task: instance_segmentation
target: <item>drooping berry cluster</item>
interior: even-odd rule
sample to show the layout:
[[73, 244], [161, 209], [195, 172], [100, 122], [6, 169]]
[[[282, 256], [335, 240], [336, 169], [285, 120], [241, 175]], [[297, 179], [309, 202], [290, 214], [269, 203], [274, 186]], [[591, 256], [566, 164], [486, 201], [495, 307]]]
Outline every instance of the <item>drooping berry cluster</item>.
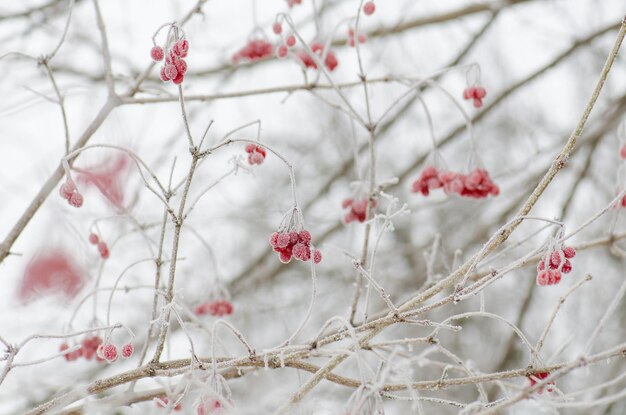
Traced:
[[[166, 408], [169, 403], [169, 398], [166, 396], [162, 396], [158, 398], [155, 398], [155, 402], [158, 408]], [[182, 409], [182, 404], [179, 402], [174, 406], [173, 410], [176, 411], [181, 411]]]
[[439, 171], [435, 166], [427, 166], [422, 172], [420, 176], [412, 185], [412, 191], [415, 193], [421, 193], [425, 196], [430, 195], [430, 190], [442, 188], [446, 194], [457, 194], [463, 197], [476, 198], [485, 198], [491, 195], [496, 197], [499, 193], [499, 188], [491, 179], [487, 171], [480, 168], [475, 168], [471, 173], [467, 174], [458, 173], [450, 171]]
[[[368, 198], [360, 199], [346, 198], [342, 203], [342, 209], [350, 208], [349, 212], [345, 216], [343, 222], [347, 224], [354, 221], [363, 222], [366, 220], [367, 211], [368, 205]], [[372, 204], [372, 208], [377, 208], [377, 200], [373, 198]]]
[[245, 148], [246, 153], [248, 153], [248, 163], [251, 165], [258, 165], [262, 164], [266, 156], [266, 150], [262, 147], [258, 145], [252, 144], [248, 144]]
[[[355, 39], [355, 33], [353, 28], [349, 28], [348, 31], [348, 37], [347, 44], [351, 47], [355, 47], [356, 42]], [[357, 37], [359, 43], [365, 43], [367, 39], [366, 35], [361, 33], [359, 33]]]
[[210, 301], [200, 304], [195, 307], [194, 312], [197, 315], [204, 315], [208, 314], [213, 316], [220, 317], [227, 315], [231, 315], [234, 309], [233, 305], [229, 300], [223, 299], [219, 300]]
[[160, 77], [163, 82], [167, 82], [171, 80], [174, 84], [179, 85], [184, 81], [184, 76], [187, 70], [187, 64], [184, 58], [187, 57], [189, 46], [188, 40], [183, 38], [173, 43], [173, 44], [166, 54], [161, 46], [155, 45], [151, 51], [151, 56], [154, 61], [161, 61], [165, 56], [165, 61], [160, 71]]
[[262, 38], [248, 40], [247, 44], [234, 54], [232, 58], [233, 63], [236, 64], [243, 60], [244, 61], [253, 61], [263, 59], [273, 55], [274, 47], [270, 42]]
[[541, 286], [558, 284], [562, 278], [562, 274], [570, 273], [572, 269], [572, 265], [569, 259], [573, 258], [576, 254], [575, 248], [570, 247], [563, 247], [560, 249], [556, 249], [549, 252], [541, 259], [537, 266], [537, 285]]
[[[97, 348], [102, 344], [102, 339], [98, 336], [88, 336], [83, 339], [81, 343], [81, 347], [75, 350], [64, 355], [65, 359], [68, 361], [74, 361], [83, 356], [86, 360], [92, 360], [95, 356], [97, 361], [103, 361], [97, 354]], [[62, 352], [69, 349], [71, 347], [65, 342], [60, 345], [60, 351]]]
[[480, 108], [483, 104], [483, 100], [486, 95], [486, 91], [484, 87], [478, 86], [472, 86], [466, 88], [463, 93], [463, 98], [467, 100], [473, 100], [473, 104], [475, 108]]
[[213, 397], [208, 397], [204, 396], [196, 408], [197, 412], [197, 415], [217, 415], [223, 413], [224, 405], [221, 400]]
[[303, 229], [299, 232], [295, 230], [279, 232], [272, 233], [268, 241], [276, 253], [278, 251], [280, 261], [284, 263], [289, 263], [292, 257], [303, 262], [313, 259], [314, 263], [317, 264], [321, 262], [322, 256], [321, 252], [316, 249], [312, 252], [310, 247], [311, 235], [309, 231]]
[[[306, 68], [310, 68], [317, 69], [318, 67], [314, 59], [310, 56], [306, 50], [298, 50], [297, 55], [302, 62]], [[325, 66], [332, 72], [338, 65], [338, 61], [335, 55], [331, 49], [326, 53], [326, 57], [324, 61]], [[324, 46], [317, 42], [313, 42], [310, 46], [312, 52], [320, 56], [320, 59], [324, 54]]]
[[373, 14], [374, 14], [376, 8], [374, 2], [372, 1], [368, 1], [364, 4], [363, 9], [364, 14], [369, 16]]
[[[96, 351], [96, 355], [109, 363], [113, 363], [118, 359], [119, 353], [118, 347], [109, 341], [99, 345]], [[133, 356], [134, 351], [134, 347], [132, 343], [127, 343], [122, 346], [121, 351], [121, 355], [123, 359], [127, 359]]]
[[[550, 374], [550, 372], [539, 372], [527, 377], [530, 382], [530, 387], [532, 387], [542, 380], [547, 378]], [[548, 392], [552, 392], [555, 384], [554, 382], [549, 382], [546, 386], [546, 391]], [[537, 393], [541, 394], [542, 393], [544, 388], [542, 387], [537, 390]]]
[[59, 190], [60, 196], [68, 201], [68, 204], [74, 207], [79, 208], [83, 205], [84, 199], [82, 194], [78, 190], [73, 180], [68, 176], [65, 183], [60, 186]]
[[102, 259], [108, 259], [109, 257], [109, 250], [107, 244], [103, 241], [101, 241], [99, 237], [95, 233], [91, 233], [89, 236], [89, 242], [94, 245], [97, 245], [97, 248]]
[[280, 35], [282, 39], [282, 44], [279, 45], [276, 51], [276, 56], [281, 59], [286, 58], [288, 54], [289, 48], [295, 46], [296, 42], [296, 38], [294, 34], [291, 34], [286, 37], [282, 35], [283, 31], [282, 24], [277, 20], [272, 27], [273, 32], [277, 35]]

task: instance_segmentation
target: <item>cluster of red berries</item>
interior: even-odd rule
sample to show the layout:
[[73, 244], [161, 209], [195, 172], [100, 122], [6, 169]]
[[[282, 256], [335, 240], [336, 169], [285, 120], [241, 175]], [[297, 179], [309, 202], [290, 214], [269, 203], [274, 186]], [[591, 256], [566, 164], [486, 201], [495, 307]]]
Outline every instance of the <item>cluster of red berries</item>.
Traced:
[[223, 413], [224, 406], [220, 400], [216, 398], [203, 397], [198, 405], [196, 409], [197, 411], [197, 415], [217, 415]]
[[537, 266], [537, 284], [541, 286], [558, 284], [561, 280], [562, 274], [570, 273], [572, 269], [572, 265], [569, 259], [573, 258], [576, 254], [575, 248], [570, 247], [563, 247], [547, 254], [541, 259]]
[[373, 14], [374, 14], [376, 8], [374, 2], [372, 1], [368, 1], [364, 4], [363, 9], [364, 14], [369, 16]]
[[91, 233], [88, 238], [90, 243], [94, 245], [97, 245], [97, 248], [102, 259], [108, 259], [109, 257], [109, 250], [107, 244], [103, 241], [100, 240], [98, 236], [94, 233]]
[[[116, 361], [119, 355], [118, 347], [108, 341], [106, 344], [102, 344], [98, 347], [96, 352], [99, 357], [105, 360], [109, 363], [112, 363]], [[122, 346], [121, 351], [121, 355], [123, 359], [128, 359], [133, 355], [134, 351], [134, 347], [132, 343], [127, 343]]]
[[[550, 372], [540, 372], [535, 374], [531, 376], [526, 377], [529, 379], [530, 383], [530, 387], [532, 387], [540, 381], [541, 381], [546, 378], [550, 375]], [[546, 387], [547, 392], [552, 392], [553, 390], [553, 386], [556, 384], [553, 382], [549, 382]], [[543, 392], [543, 386], [536, 391], [540, 394]]]
[[187, 62], [183, 59], [187, 56], [189, 48], [189, 42], [185, 39], [180, 39], [174, 43], [172, 47], [168, 51], [166, 56], [162, 47], [155, 45], [151, 50], [151, 56], [154, 61], [162, 61], [165, 55], [165, 62], [160, 71], [160, 77], [163, 82], [167, 82], [171, 80], [176, 85], [180, 84], [184, 81], [184, 76], [187, 70]]
[[83, 205], [84, 199], [82, 195], [78, 190], [73, 180], [68, 177], [65, 183], [60, 186], [59, 190], [60, 196], [68, 201], [68, 204], [74, 207], [79, 208]]
[[485, 198], [490, 195], [495, 196], [499, 195], [499, 188], [491, 179], [487, 171], [480, 168], [476, 168], [468, 175], [449, 171], [439, 171], [435, 166], [428, 166], [422, 172], [420, 176], [412, 185], [412, 191], [415, 193], [421, 193], [425, 196], [429, 196], [430, 190], [435, 189], [442, 188], [446, 194], [457, 194], [464, 197], [477, 198]]
[[298, 231], [293, 230], [289, 232], [273, 232], [268, 240], [275, 252], [278, 252], [280, 261], [285, 264], [290, 262], [292, 257], [303, 262], [308, 261], [312, 258], [315, 264], [321, 263], [322, 257], [321, 251], [315, 249], [312, 253], [310, 246], [311, 236], [310, 232], [306, 230]]
[[[347, 224], [354, 221], [363, 222], [366, 220], [367, 211], [368, 205], [368, 199], [366, 198], [358, 200], [351, 198], [346, 198], [342, 203], [342, 208], [348, 208], [351, 210], [344, 216], [344, 223]], [[373, 198], [372, 204], [372, 208], [377, 208], [377, 200]]]
[[472, 86], [466, 88], [463, 93], [463, 98], [467, 100], [473, 99], [473, 107], [478, 108], [482, 107], [483, 103], [483, 99], [486, 95], [486, 91], [484, 87], [478, 86]]
[[[297, 55], [302, 62], [306, 68], [310, 68], [317, 69], [317, 65], [312, 57], [308, 53], [306, 50], [298, 50]], [[332, 72], [338, 65], [338, 61], [333, 51], [328, 51], [324, 63], [327, 68]], [[310, 46], [312, 51], [321, 57], [323, 56], [324, 52], [324, 46], [317, 42], [313, 42]]]
[[[157, 407], [164, 408], [169, 404], [169, 400], [167, 396], [162, 396], [155, 400]], [[174, 411], [178, 411], [182, 410], [182, 405], [180, 402], [175, 405], [173, 409]]]
[[[71, 352], [65, 354], [64, 356], [67, 361], [74, 361], [83, 356], [86, 360], [92, 360], [95, 356], [97, 361], [102, 361], [103, 359], [97, 355], [97, 351], [98, 347], [102, 344], [102, 339], [98, 336], [94, 336], [90, 337], [88, 336], [83, 339], [81, 343], [81, 347]], [[60, 345], [59, 351], [63, 352], [71, 347], [65, 342]]]
[[[351, 47], [355, 47], [355, 33], [353, 28], [349, 28], [348, 31], [348, 39], [347, 44]], [[359, 43], [365, 43], [367, 39], [366, 35], [364, 34], [359, 34], [357, 37]]]
[[248, 163], [251, 165], [258, 165], [262, 164], [266, 156], [266, 151], [263, 147], [253, 144], [248, 144], [245, 148], [246, 153], [248, 153]]
[[250, 39], [246, 45], [233, 55], [232, 60], [234, 64], [238, 63], [242, 60], [253, 61], [266, 58], [272, 55], [274, 50], [274, 46], [268, 41], [264, 39], [258, 38], [260, 39]]
[[231, 315], [234, 309], [233, 305], [230, 301], [226, 300], [218, 300], [214, 301], [211, 301], [200, 304], [195, 307], [194, 312], [198, 316], [208, 314], [214, 316], [221, 317], [225, 315]]
[[[283, 38], [283, 43], [277, 49], [276, 53], [278, 58], [283, 58], [287, 57], [289, 48], [293, 47], [296, 43], [296, 39], [295, 35], [291, 34]], [[280, 22], [275, 22], [272, 27], [273, 32], [277, 35], [281, 35], [283, 31], [282, 26]]]

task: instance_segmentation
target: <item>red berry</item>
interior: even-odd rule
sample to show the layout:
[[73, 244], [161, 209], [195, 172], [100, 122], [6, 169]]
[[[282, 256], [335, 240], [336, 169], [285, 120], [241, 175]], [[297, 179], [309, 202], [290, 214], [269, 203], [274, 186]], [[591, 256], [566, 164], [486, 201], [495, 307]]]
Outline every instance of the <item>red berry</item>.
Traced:
[[565, 261], [561, 268], [561, 272], [566, 274], [570, 272], [571, 272], [572, 268], [571, 262], [569, 260], [565, 260]]
[[172, 82], [177, 85], [180, 85], [184, 80], [184, 75], [179, 73], [176, 78], [173, 79]]
[[622, 159], [626, 160], [626, 144], [622, 146], [619, 151], [619, 154]]
[[165, 66], [163, 66], [160, 71], [160, 77], [163, 82], [166, 82], [170, 80], [165, 72]]
[[375, 5], [373, 1], [369, 1], [364, 4], [363, 9], [364, 14], [370, 16], [368, 15], [372, 15], [375, 11]]
[[570, 247], [564, 247], [563, 249], [563, 253], [565, 257], [565, 258], [569, 259], [574, 257], [576, 255], [576, 251], [574, 248]]
[[89, 236], [89, 242], [92, 244], [97, 244], [99, 242], [99, 238], [96, 234], [92, 233]]
[[309, 243], [311, 239], [311, 235], [309, 231], [307, 230], [302, 230], [299, 234], [299, 241], [305, 243], [305, 244]]
[[286, 45], [280, 45], [278, 49], [277, 50], [277, 57], [282, 59], [283, 58], [287, 57], [288, 53], [288, 49]]
[[83, 205], [84, 200], [82, 195], [77, 191], [75, 191], [71, 196], [68, 201], [70, 205], [74, 207], [79, 208]]
[[279, 258], [282, 263], [289, 263], [291, 260], [291, 256], [292, 256], [290, 252], [281, 251], [279, 254]]
[[76, 189], [76, 188], [73, 182], [68, 180], [64, 184], [60, 186], [59, 191], [61, 197], [67, 200], [69, 200]]
[[187, 65], [185, 60], [181, 58], [182, 59], [179, 59], [174, 62], [174, 66], [175, 66], [179, 77], [185, 74], [187, 70]]
[[485, 97], [486, 96], [486, 92], [485, 88], [479, 86], [474, 89], [474, 98], [481, 99]]
[[133, 355], [134, 349], [134, 347], [132, 343], [128, 343], [122, 346], [122, 356], [124, 359], [128, 359], [129, 358]]
[[107, 244], [104, 242], [102, 241], [97, 244], [97, 247], [100, 254], [101, 258], [106, 259], [109, 257], [109, 250]]
[[316, 249], [313, 254], [313, 260], [315, 264], [319, 264], [320, 263], [322, 259], [322, 255], [321, 251], [320, 251]]
[[272, 27], [273, 32], [276, 34], [278, 34], [282, 33], [282, 26], [279, 22], [275, 22]]
[[295, 46], [296, 42], [296, 37], [292, 34], [293, 35], [289, 35], [286, 39], [286, 44], [288, 47], [292, 47]]
[[111, 363], [117, 360], [118, 355], [118, 351], [116, 346], [112, 344], [109, 343], [104, 346], [102, 350], [102, 355], [105, 360], [110, 363]]
[[544, 271], [540, 271], [537, 275], [537, 285], [542, 286], [548, 285], [549, 283], [549, 276], [548, 272], [550, 271], [542, 270]]
[[557, 269], [561, 263], [561, 259], [560, 254], [558, 251], [553, 251], [550, 257], [550, 268], [553, 269]]
[[172, 80], [176, 78], [178, 74], [178, 72], [175, 66], [175, 65], [170, 63], [165, 65], [165, 69], [164, 72], [168, 79], [172, 79]]
[[189, 42], [185, 39], [180, 39], [182, 40], [177, 41], [172, 48], [172, 52], [176, 55], [183, 58], [186, 57], [189, 49]]
[[154, 61], [160, 61], [162, 60], [164, 56], [164, 52], [162, 48], [159, 46], [155, 46], [151, 49], [150, 53], [151, 57]]
[[288, 233], [280, 233], [277, 240], [277, 247], [282, 248], [284, 248], [288, 246], [290, 242], [290, 237]]

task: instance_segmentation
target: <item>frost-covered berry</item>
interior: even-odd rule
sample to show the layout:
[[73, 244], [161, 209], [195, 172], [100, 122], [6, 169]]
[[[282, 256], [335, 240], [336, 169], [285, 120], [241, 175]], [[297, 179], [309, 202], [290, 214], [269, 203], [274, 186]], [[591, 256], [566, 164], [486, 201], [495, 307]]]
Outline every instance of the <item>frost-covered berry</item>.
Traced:
[[549, 271], [543, 270], [543, 271], [538, 272], [536, 282], [537, 280], [537, 285], [542, 286], [548, 285], [550, 277], [549, 276]]
[[288, 49], [286, 45], [280, 45], [277, 50], [277, 57], [282, 59], [288, 56]]
[[625, 144], [620, 148], [619, 152], [619, 156], [620, 154], [621, 159], [626, 160], [626, 144]]
[[576, 250], [574, 248], [570, 247], [564, 247], [563, 249], [563, 253], [565, 257], [565, 258], [569, 259], [573, 258], [576, 254]]
[[83, 205], [84, 200], [82, 194], [81, 194], [77, 191], [75, 191], [70, 197], [68, 200], [69, 204], [74, 207], [79, 208]]
[[178, 41], [177, 41], [172, 48], [172, 52], [177, 56], [183, 58], [187, 56], [189, 48], [189, 43], [186, 39], [182, 39]]
[[566, 274], [572, 271], [572, 265], [570, 261], [569, 260], [565, 260], [565, 261], [561, 268], [561, 272]]
[[293, 35], [289, 35], [286, 39], [285, 42], [288, 47], [292, 47], [295, 46], [296, 42], [296, 37], [292, 34]]
[[154, 61], [161, 61], [164, 57], [164, 53], [163, 49], [159, 46], [155, 46], [151, 49], [150, 53], [151, 57]]
[[302, 230], [299, 234], [299, 241], [304, 243], [307, 244], [309, 243], [311, 239], [311, 235], [309, 231], [307, 230]]
[[483, 104], [483, 99], [486, 95], [486, 89], [481, 86], [472, 86], [465, 89], [463, 93], [463, 98], [467, 100], [473, 100], [473, 103], [476, 108], [480, 108]]
[[182, 59], [177, 59], [174, 63], [174, 65], [177, 71], [179, 77], [185, 74], [187, 70], [187, 65], [185, 60], [181, 58]]
[[315, 264], [319, 264], [320, 263], [322, 259], [322, 255], [321, 251], [320, 251], [316, 249], [313, 254], [313, 260]]
[[67, 180], [64, 184], [60, 186], [59, 191], [60, 196], [65, 199], [68, 200], [70, 199], [73, 193], [77, 190], [73, 181], [69, 180]]
[[249, 164], [254, 165], [258, 165], [263, 163], [264, 159], [264, 158], [260, 153], [256, 152], [253, 153], [249, 155]]
[[309, 249], [305, 244], [301, 243], [296, 243], [293, 248], [293, 257], [299, 260], [305, 261], [304, 260], [306, 257], [309, 250]]
[[373, 1], [369, 1], [364, 4], [363, 9], [364, 14], [369, 16], [370, 15], [374, 14], [375, 10], [375, 5]]
[[281, 34], [282, 32], [282, 25], [278, 22], [276, 22], [272, 24], [272, 29], [275, 34]]
[[117, 360], [118, 355], [118, 351], [116, 346], [110, 343], [103, 346], [102, 351], [102, 356], [107, 362], [111, 363]]
[[91, 233], [88, 238], [90, 243], [95, 245], [96, 244], [99, 242], [99, 238], [96, 234], [92, 233]]
[[178, 72], [174, 64], [166, 64], [164, 68], [164, 72], [168, 79], [172, 79], [172, 80], [176, 78], [178, 74]]
[[278, 244], [278, 239], [279, 233], [277, 232], [273, 232], [270, 236], [269, 241], [270, 245], [274, 248], [276, 248]]
[[290, 262], [292, 257], [290, 252], [282, 251], [280, 252], [279, 253], [279, 259], [281, 262], [286, 264]]
[[176, 78], [172, 79], [172, 82], [176, 85], [180, 85], [184, 80], [184, 75], [180, 73], [179, 73]]
[[100, 241], [97, 245], [98, 250], [100, 255], [102, 259], [108, 259], [109, 257], [109, 251], [108, 247], [106, 243], [102, 241]]
[[160, 71], [160, 79], [164, 82], [166, 82], [170, 80], [167, 76], [165, 72], [165, 67], [163, 66]]
[[129, 358], [133, 355], [134, 351], [134, 347], [132, 343], [128, 343], [122, 346], [122, 356], [124, 359], [128, 359]]
[[288, 246], [290, 242], [290, 237], [288, 233], [284, 233], [284, 232], [278, 235], [277, 243], [277, 247], [282, 248], [284, 248]]

